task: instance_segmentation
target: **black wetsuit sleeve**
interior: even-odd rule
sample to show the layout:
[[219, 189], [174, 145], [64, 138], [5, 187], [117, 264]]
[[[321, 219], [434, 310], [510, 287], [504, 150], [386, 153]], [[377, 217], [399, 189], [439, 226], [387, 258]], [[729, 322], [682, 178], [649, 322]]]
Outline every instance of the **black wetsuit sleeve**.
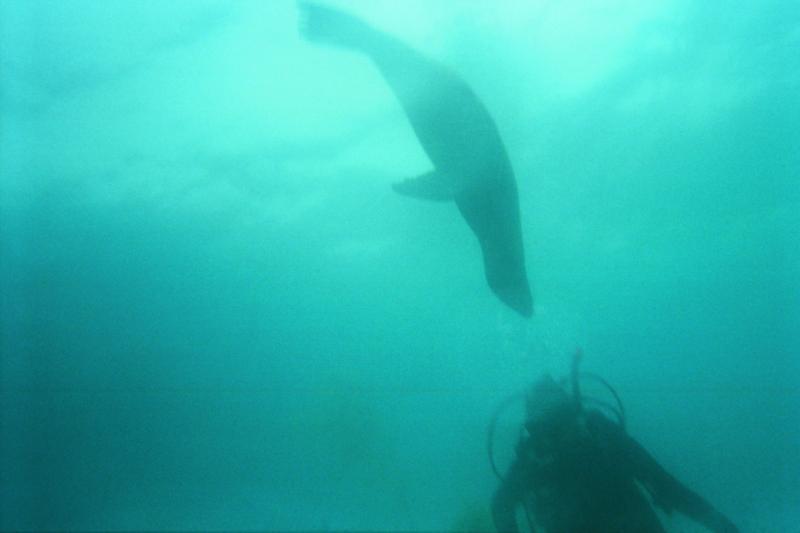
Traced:
[[722, 533], [733, 533], [738, 532], [738, 528], [701, 496], [684, 485], [668, 472], [637, 442], [612, 423], [606, 419], [603, 424], [608, 424], [614, 427], [606, 427], [606, 431], [612, 432], [616, 441], [632, 466], [634, 476], [651, 494], [655, 504], [668, 512], [676, 510], [688, 516], [712, 531]]
[[521, 461], [517, 458], [509, 469], [505, 479], [495, 493], [492, 502], [492, 518], [498, 533], [518, 533], [519, 529], [516, 520], [516, 506], [522, 501], [525, 491], [525, 476]]

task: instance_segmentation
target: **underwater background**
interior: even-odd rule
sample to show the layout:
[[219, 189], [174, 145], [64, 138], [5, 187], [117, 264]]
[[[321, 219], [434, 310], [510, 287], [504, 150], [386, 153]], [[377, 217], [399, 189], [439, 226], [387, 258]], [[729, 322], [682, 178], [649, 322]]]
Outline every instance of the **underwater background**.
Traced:
[[[477, 241], [452, 205], [416, 201], [393, 194], [390, 184], [431, 168], [400, 107], [373, 64], [358, 54], [310, 45], [298, 36], [296, 5], [290, 1], [3, 0], [0, 14], [0, 530], [249, 530], [478, 530], [490, 527], [487, 505], [497, 484], [486, 453], [486, 427], [497, 405], [544, 373], [563, 377], [578, 346], [584, 350], [584, 366], [614, 384], [626, 406], [629, 430], [665, 467], [749, 532], [800, 532], [800, 240], [800, 10], [795, 0], [694, 1], [684, 0], [333, 1], [453, 68], [474, 88], [498, 124], [517, 176], [527, 264], [536, 314], [528, 321], [503, 306], [486, 286]], [[502, 469], [511, 458], [521, 411], [502, 415], [494, 450]], [[672, 531], [700, 531], [680, 516], [664, 517]]]

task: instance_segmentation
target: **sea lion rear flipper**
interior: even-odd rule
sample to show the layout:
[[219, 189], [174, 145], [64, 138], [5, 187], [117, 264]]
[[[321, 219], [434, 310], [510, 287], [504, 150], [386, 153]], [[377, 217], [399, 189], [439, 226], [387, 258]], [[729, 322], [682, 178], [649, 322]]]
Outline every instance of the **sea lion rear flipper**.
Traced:
[[359, 18], [340, 10], [312, 2], [300, 0], [298, 4], [300, 19], [300, 30], [303, 36], [313, 42], [348, 48], [360, 48], [366, 46], [374, 34], [374, 30]]
[[415, 178], [411, 178], [392, 184], [393, 190], [399, 194], [415, 198], [436, 201], [449, 201], [454, 199], [454, 193], [452, 185], [449, 180], [436, 171], [432, 171]]

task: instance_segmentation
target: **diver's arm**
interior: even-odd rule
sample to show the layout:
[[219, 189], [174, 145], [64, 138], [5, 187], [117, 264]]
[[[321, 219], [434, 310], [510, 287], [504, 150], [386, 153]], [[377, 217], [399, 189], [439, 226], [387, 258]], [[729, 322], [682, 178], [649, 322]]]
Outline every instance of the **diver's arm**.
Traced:
[[493, 522], [498, 533], [518, 533], [519, 529], [516, 519], [516, 507], [522, 500], [525, 488], [524, 483], [525, 478], [521, 462], [517, 458], [509, 469], [507, 475], [494, 495], [491, 506]]
[[612, 429], [616, 434], [615, 438], [623, 448], [633, 467], [635, 476], [651, 493], [655, 503], [666, 511], [676, 510], [693, 519], [715, 533], [738, 533], [738, 529], [730, 520], [718, 511], [706, 500], [683, 484], [668, 472], [637, 442], [617, 427]]
[[718, 511], [704, 498], [683, 484], [665, 470], [639, 445], [635, 443], [638, 448], [638, 470], [637, 477], [647, 486], [651, 488], [656, 503], [664, 506], [668, 509], [673, 508], [693, 519], [715, 533], [737, 533], [738, 529], [730, 520]]
[[739, 530], [730, 520], [718, 511], [706, 500], [683, 484], [661, 467], [640, 445], [636, 444], [638, 448], [638, 472], [637, 477], [647, 486], [651, 488], [656, 502], [669, 508], [673, 508], [686, 515], [703, 525], [711, 531], [718, 533], [735, 533]]

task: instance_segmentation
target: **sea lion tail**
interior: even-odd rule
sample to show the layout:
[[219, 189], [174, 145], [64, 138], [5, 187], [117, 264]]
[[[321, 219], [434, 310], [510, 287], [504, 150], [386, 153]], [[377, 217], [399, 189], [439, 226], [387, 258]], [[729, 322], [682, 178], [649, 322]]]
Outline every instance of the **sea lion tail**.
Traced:
[[298, 5], [300, 13], [300, 33], [308, 40], [317, 43], [348, 48], [366, 48], [376, 33], [369, 25], [360, 19], [350, 14], [340, 10], [304, 0], [299, 0]]

